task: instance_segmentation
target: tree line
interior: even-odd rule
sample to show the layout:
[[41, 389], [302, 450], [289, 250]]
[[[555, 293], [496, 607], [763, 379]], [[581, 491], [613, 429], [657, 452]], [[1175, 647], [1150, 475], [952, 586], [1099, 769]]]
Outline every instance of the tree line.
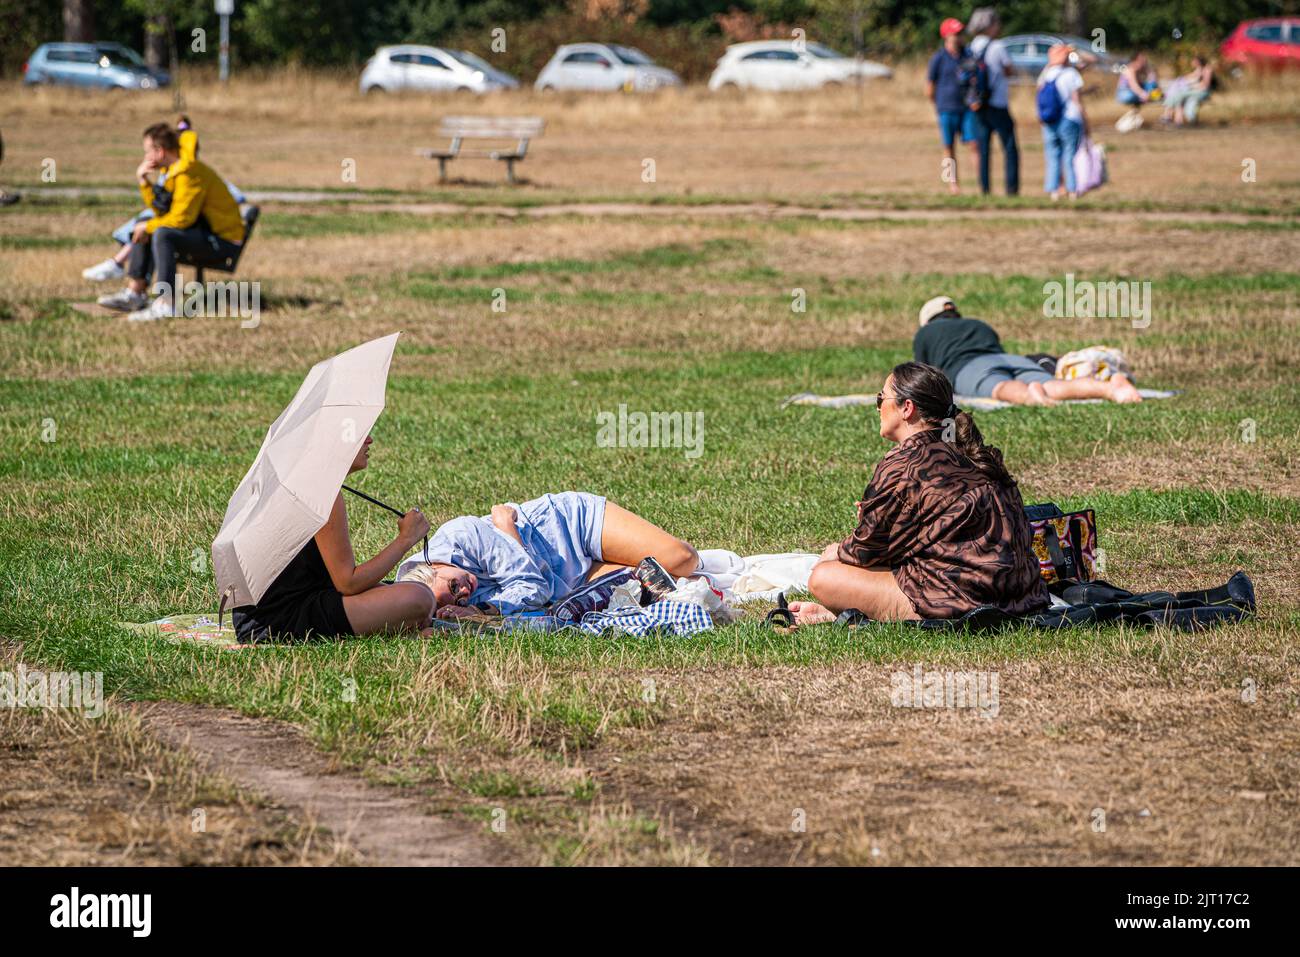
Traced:
[[[469, 49], [529, 81], [560, 43], [587, 40], [622, 42], [640, 47], [690, 80], [705, 78], [728, 43], [771, 36], [787, 36], [793, 28], [841, 50], [892, 60], [925, 52], [937, 46], [937, 26], [948, 15], [966, 19], [976, 2], [949, 0], [237, 0], [231, 23], [231, 58], [237, 64], [355, 68], [382, 45], [407, 41]], [[0, 0], [0, 71], [12, 76], [39, 43], [60, 40], [115, 40], [139, 50], [155, 65], [216, 63], [218, 19], [209, 0]], [[1061, 31], [1104, 40], [1107, 50], [1210, 51], [1242, 19], [1297, 11], [1300, 0], [1064, 0], [1009, 0], [997, 4], [1006, 32]]]

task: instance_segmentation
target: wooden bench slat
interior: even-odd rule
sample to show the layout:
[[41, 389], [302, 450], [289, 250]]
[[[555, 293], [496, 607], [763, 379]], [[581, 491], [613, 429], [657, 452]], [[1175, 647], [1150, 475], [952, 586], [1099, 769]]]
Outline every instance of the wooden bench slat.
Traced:
[[[507, 181], [515, 183], [513, 163], [526, 158], [529, 140], [542, 135], [546, 123], [542, 117], [498, 117], [448, 116], [441, 121], [438, 135], [452, 140], [448, 149], [423, 149], [416, 152], [427, 158], [439, 160], [440, 180], [445, 180], [447, 161], [462, 157], [491, 159], [507, 162]], [[517, 140], [514, 148], [464, 148], [461, 142], [466, 139], [483, 140]]]

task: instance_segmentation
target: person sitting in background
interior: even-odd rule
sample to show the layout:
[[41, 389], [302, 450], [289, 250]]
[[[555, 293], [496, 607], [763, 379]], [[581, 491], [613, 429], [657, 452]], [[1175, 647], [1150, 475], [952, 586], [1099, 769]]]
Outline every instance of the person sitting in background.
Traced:
[[973, 113], [967, 108], [963, 98], [960, 77], [961, 62], [966, 53], [960, 40], [964, 25], [956, 18], [947, 18], [940, 25], [941, 46], [932, 57], [927, 68], [926, 94], [935, 106], [943, 149], [944, 178], [947, 182], [950, 193], [957, 196], [960, 192], [955, 154], [955, 142], [959, 132], [961, 141], [970, 145], [973, 160], [977, 169], [979, 161], [979, 126]]
[[[137, 224], [154, 216], [165, 214], [170, 207], [172, 194], [165, 186], [167, 174], [165, 169], [159, 175], [153, 191], [154, 196], [153, 203], [112, 232], [111, 236], [120, 245], [115, 255], [84, 270], [82, 274], [85, 279], [99, 282], [120, 279], [125, 276], [127, 262], [132, 246], [132, 234]], [[179, 145], [179, 154], [182, 161], [197, 158], [199, 147], [198, 137], [188, 116], [180, 115], [177, 126]], [[225, 184], [238, 204], [244, 204], [245, 197], [240, 190], [227, 180]]]
[[880, 621], [956, 618], [981, 606], [993, 606], [1012, 616], [1041, 611], [1050, 602], [1032, 546], [1032, 534], [1019, 491], [998, 450], [986, 445], [971, 415], [954, 407], [952, 384], [939, 368], [909, 361], [894, 367], [877, 396], [881, 436], [897, 445], [877, 465], [858, 505], [858, 526], [848, 537], [827, 547], [809, 576], [808, 589], [817, 601], [789, 604], [797, 626], [834, 620], [839, 613], [852, 608]]
[[1119, 403], [1142, 402], [1141, 395], [1129, 379], [1119, 372], [1104, 381], [1095, 378], [1057, 379], [1030, 357], [1006, 353], [995, 330], [981, 320], [962, 317], [951, 297], [939, 296], [925, 302], [919, 313], [920, 328], [914, 337], [913, 351], [916, 362], [937, 366], [953, 384], [957, 395], [990, 398], [1014, 404], [1049, 406], [1066, 399], [1102, 398]]
[[1160, 96], [1157, 73], [1144, 51], [1138, 51], [1125, 65], [1117, 80], [1116, 99], [1121, 104], [1134, 107], [1138, 107]]
[[1204, 57], [1198, 55], [1193, 57], [1193, 70], [1175, 80], [1166, 97], [1166, 107], [1161, 121], [1179, 126], [1196, 123], [1200, 104], [1210, 96], [1215, 82], [1213, 68]]
[[1047, 66], [1037, 80], [1037, 101], [1039, 118], [1042, 125], [1045, 171], [1044, 189], [1054, 201], [1067, 194], [1073, 200], [1079, 196], [1073, 160], [1081, 139], [1089, 130], [1080, 95], [1084, 84], [1081, 74], [1070, 62], [1072, 47], [1067, 44], [1056, 44], [1049, 49]]
[[129, 312], [131, 321], [151, 321], [172, 315], [172, 297], [161, 293], [151, 304], [146, 294], [156, 270], [159, 282], [170, 286], [176, 282], [177, 257], [183, 251], [200, 265], [218, 265], [238, 253], [245, 231], [239, 208], [221, 177], [196, 157], [181, 160], [179, 134], [166, 124], [156, 124], [143, 131], [144, 158], [136, 171], [145, 204], [153, 206], [160, 188], [148, 179], [151, 172], [165, 170], [171, 197], [169, 211], [136, 224], [132, 232], [127, 287], [118, 293], [99, 298], [100, 306]]
[[398, 581], [418, 581], [427, 586], [435, 599], [438, 617], [445, 619], [480, 614], [479, 604], [505, 615], [543, 608], [566, 597], [586, 582], [623, 567], [634, 567], [645, 557], [654, 557], [674, 578], [692, 575], [700, 564], [695, 548], [641, 517], [589, 492], [565, 492], [545, 495], [519, 505], [494, 505], [489, 516], [463, 516], [442, 524], [430, 539], [427, 553], [400, 566]]

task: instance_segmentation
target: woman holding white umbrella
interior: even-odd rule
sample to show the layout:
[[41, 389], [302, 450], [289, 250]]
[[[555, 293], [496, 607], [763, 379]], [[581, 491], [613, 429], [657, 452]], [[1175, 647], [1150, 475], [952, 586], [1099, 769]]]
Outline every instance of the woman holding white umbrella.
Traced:
[[[394, 539], [369, 561], [357, 564], [350, 536], [346, 507], [340, 491], [326, 523], [303, 548], [255, 605], [236, 608], [232, 614], [237, 634], [244, 641], [275, 635], [296, 638], [360, 635], [418, 629], [428, 625], [434, 611], [433, 594], [421, 584], [410, 582], [382, 585], [382, 581], [429, 532], [429, 522], [418, 508], [407, 511], [398, 522], [398, 531]], [[366, 468], [373, 439], [367, 435], [349, 473]]]
[[350, 537], [347, 514], [341, 493], [346, 475], [367, 468], [372, 439], [368, 433], [384, 407], [385, 385], [398, 333], [363, 344], [314, 366], [290, 403], [270, 427], [256, 459], [232, 496], [212, 550], [214, 571], [222, 608], [231, 607], [238, 638], [251, 642], [273, 637], [296, 639], [399, 632], [427, 626], [434, 610], [434, 600], [426, 586], [416, 583], [381, 584], [384, 578], [427, 534], [430, 525], [418, 508], [402, 513], [370, 498], [399, 516], [397, 536], [374, 557], [358, 565]]

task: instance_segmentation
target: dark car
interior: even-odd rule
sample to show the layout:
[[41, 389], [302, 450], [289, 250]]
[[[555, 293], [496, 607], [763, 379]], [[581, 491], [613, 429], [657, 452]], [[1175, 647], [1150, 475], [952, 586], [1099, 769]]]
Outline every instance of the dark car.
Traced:
[[169, 85], [170, 77], [166, 72], [148, 67], [136, 52], [118, 43], [49, 43], [39, 46], [24, 66], [24, 83], [29, 84], [55, 84], [110, 89], [128, 89], [151, 90]]
[[1009, 57], [1018, 72], [1014, 82], [1035, 82], [1039, 74], [1046, 67], [1049, 47], [1061, 43], [1068, 43], [1086, 57], [1095, 58], [1097, 69], [1103, 72], [1120, 73], [1128, 59], [1107, 53], [1093, 51], [1091, 41], [1082, 38], [1059, 34], [1044, 34], [1015, 35], [1001, 38]]

